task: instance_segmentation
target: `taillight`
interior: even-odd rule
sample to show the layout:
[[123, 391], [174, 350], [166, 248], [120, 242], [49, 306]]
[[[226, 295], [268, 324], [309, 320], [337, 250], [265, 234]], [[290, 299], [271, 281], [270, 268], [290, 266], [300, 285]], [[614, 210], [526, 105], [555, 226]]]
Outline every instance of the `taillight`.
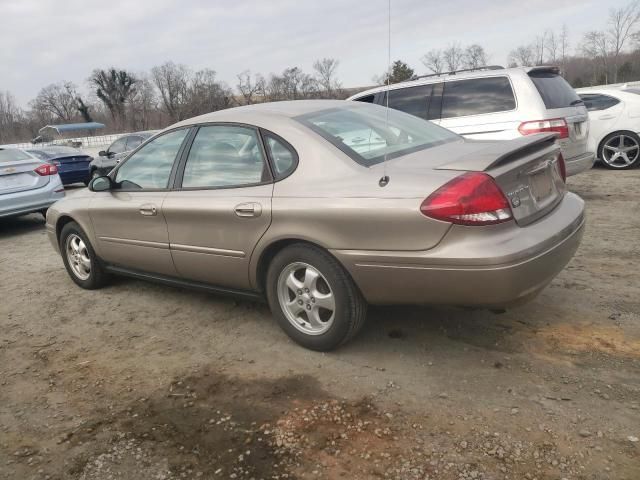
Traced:
[[495, 182], [492, 177], [484, 173], [476, 172], [469, 172], [453, 179], [424, 200], [420, 207], [421, 213], [428, 217], [456, 224], [467, 225], [488, 225], [502, 223], [513, 218], [512, 212], [507, 199]]
[[558, 134], [558, 138], [569, 138], [569, 133], [568, 124], [564, 118], [558, 118], [556, 119], [530, 121], [521, 123], [517, 130], [523, 135], [529, 135], [539, 133], [544, 133], [549, 132]]
[[55, 175], [58, 173], [58, 169], [55, 165], [51, 164], [43, 164], [34, 169], [34, 170], [38, 175], [43, 176]]
[[559, 172], [564, 182], [566, 183], [566, 176], [567, 178], [566, 171], [566, 165], [562, 154], [560, 152], [558, 155], [556, 164], [557, 164]]

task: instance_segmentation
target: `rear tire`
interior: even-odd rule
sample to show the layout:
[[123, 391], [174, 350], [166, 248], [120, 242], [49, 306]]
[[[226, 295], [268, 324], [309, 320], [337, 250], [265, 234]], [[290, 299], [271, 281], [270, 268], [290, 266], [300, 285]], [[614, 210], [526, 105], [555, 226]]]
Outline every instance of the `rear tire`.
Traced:
[[76, 222], [69, 222], [63, 228], [60, 235], [59, 242], [60, 249], [65, 267], [70, 277], [76, 284], [85, 289], [91, 290], [103, 287], [106, 283], [108, 278], [106, 273], [102, 267], [85, 233]]
[[307, 348], [318, 351], [330, 351], [347, 342], [355, 336], [363, 326], [366, 318], [367, 304], [362, 295], [348, 274], [335, 258], [325, 251], [312, 245], [300, 243], [285, 248], [274, 257], [267, 272], [266, 285], [267, 297], [272, 313], [285, 333], [297, 343]]
[[603, 165], [607, 168], [617, 170], [631, 169], [640, 165], [640, 137], [633, 132], [623, 131], [612, 133], [605, 137], [601, 143], [598, 152], [598, 157]]

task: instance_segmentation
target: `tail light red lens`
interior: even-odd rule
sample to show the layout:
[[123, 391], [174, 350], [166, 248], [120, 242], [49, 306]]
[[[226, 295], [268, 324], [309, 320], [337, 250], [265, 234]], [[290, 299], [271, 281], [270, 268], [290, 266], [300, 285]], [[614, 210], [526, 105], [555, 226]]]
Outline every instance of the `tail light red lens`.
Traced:
[[470, 172], [455, 178], [440, 188], [423, 201], [420, 208], [421, 213], [428, 217], [456, 224], [467, 225], [488, 225], [502, 223], [512, 219], [513, 215], [507, 199], [492, 177], [484, 173], [476, 172]]
[[557, 159], [557, 164], [559, 172], [564, 182], [566, 183], [566, 177], [567, 179], [566, 170], [566, 163], [565, 163], [563, 155], [559, 152]]
[[43, 164], [34, 169], [34, 170], [38, 175], [43, 176], [55, 175], [58, 173], [58, 169], [56, 165], [50, 164]]
[[521, 123], [517, 130], [524, 136], [539, 133], [554, 133], [558, 134], [558, 138], [569, 138], [569, 133], [568, 124], [564, 118], [559, 118], [555, 119], [531, 121]]

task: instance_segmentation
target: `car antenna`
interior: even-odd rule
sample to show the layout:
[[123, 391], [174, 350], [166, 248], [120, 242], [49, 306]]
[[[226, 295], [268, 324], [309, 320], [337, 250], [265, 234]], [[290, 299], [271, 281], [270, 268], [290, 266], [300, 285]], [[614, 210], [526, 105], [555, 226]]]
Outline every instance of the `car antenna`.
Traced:
[[[386, 124], [387, 132], [389, 129], [389, 104], [390, 88], [389, 90], [391, 71], [391, 0], [388, 0], [388, 46], [387, 50], [388, 56], [388, 68], [386, 81], [387, 85], [387, 90], [385, 95], [386, 103]], [[385, 187], [389, 182], [389, 177], [387, 174], [387, 151], [385, 151], [383, 162], [383, 175], [379, 182], [379, 187]]]

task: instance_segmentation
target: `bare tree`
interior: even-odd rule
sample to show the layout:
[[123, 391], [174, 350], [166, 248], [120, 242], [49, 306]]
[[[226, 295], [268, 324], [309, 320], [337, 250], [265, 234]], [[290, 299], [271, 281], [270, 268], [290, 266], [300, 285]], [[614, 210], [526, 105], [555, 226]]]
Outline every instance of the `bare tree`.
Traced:
[[608, 45], [611, 50], [612, 64], [613, 69], [612, 74], [612, 79], [613, 83], [617, 83], [618, 69], [618, 60], [634, 28], [640, 19], [640, 1], [634, 0], [625, 6], [620, 8], [611, 8], [609, 14], [609, 27], [607, 31], [608, 41]]
[[153, 80], [160, 93], [162, 104], [169, 117], [172, 122], [176, 122], [185, 118], [185, 108], [188, 101], [188, 90], [191, 73], [185, 65], [177, 65], [172, 62], [168, 62], [160, 66], [153, 67], [151, 71]]
[[443, 72], [444, 65], [444, 61], [442, 51], [437, 49], [432, 49], [424, 55], [421, 59], [422, 63], [430, 70], [435, 74], [439, 74]]
[[131, 119], [132, 127], [136, 130], [145, 130], [150, 128], [154, 114], [158, 111], [158, 102], [155, 88], [152, 82], [147, 75], [140, 75], [135, 94], [131, 99], [130, 103], [131, 111]]
[[187, 96], [188, 99], [186, 112], [189, 117], [223, 109], [233, 106], [234, 99], [232, 90], [226, 85], [217, 80], [215, 71], [211, 69], [205, 69], [195, 72], [189, 84]]
[[566, 75], [566, 64], [567, 58], [569, 51], [569, 35], [567, 25], [563, 24], [560, 35], [560, 41], [559, 39], [560, 47], [559, 46], [560, 52], [561, 66], [563, 74]]
[[535, 65], [543, 65], [544, 63], [545, 52], [547, 44], [546, 32], [541, 35], [536, 36], [535, 40], [531, 47], [533, 52], [534, 60]]
[[545, 34], [546, 40], [547, 62], [552, 65], [556, 65], [558, 61], [558, 57], [560, 49], [560, 36], [556, 35], [555, 31], [549, 29]]
[[22, 113], [16, 103], [15, 99], [11, 93], [0, 91], [0, 144], [16, 140], [16, 139], [19, 134]]
[[464, 51], [463, 61], [465, 68], [474, 69], [486, 66], [488, 62], [488, 56], [486, 52], [482, 46], [478, 44], [472, 44], [467, 47]]
[[329, 58], [324, 58], [314, 62], [313, 67], [315, 74], [315, 79], [322, 92], [323, 96], [327, 98], [334, 98], [339, 95], [339, 91], [341, 90], [341, 86], [336, 77], [336, 72], [339, 62], [337, 59]]
[[77, 115], [76, 92], [76, 86], [70, 82], [63, 82], [55, 84], [51, 84], [41, 89], [35, 99], [30, 102], [30, 107], [35, 110], [39, 110], [50, 114], [58, 120], [65, 122], [71, 121]]
[[609, 84], [609, 43], [607, 35], [603, 32], [599, 31], [590, 31], [584, 34], [582, 45], [582, 53], [588, 58], [592, 59], [592, 83], [595, 84], [601, 83], [601, 78], [598, 73], [602, 72], [603, 77], [602, 80], [605, 84]]
[[510, 52], [508, 60], [510, 66], [532, 66], [534, 63], [534, 54], [533, 50], [531, 46], [520, 46]]
[[455, 71], [459, 69], [462, 64], [464, 56], [464, 53], [462, 49], [459, 44], [453, 43], [443, 51], [443, 59], [446, 66], [449, 71]]
[[99, 99], [103, 102], [110, 112], [118, 127], [124, 127], [126, 119], [126, 105], [135, 92], [135, 86], [137, 79], [129, 72], [111, 67], [108, 70], [96, 69], [89, 78], [89, 83], [96, 87], [96, 93]]
[[247, 105], [255, 103], [255, 97], [263, 94], [265, 87], [265, 79], [260, 73], [252, 77], [251, 71], [247, 70], [237, 75], [238, 81], [236, 87], [242, 96], [245, 105]]

